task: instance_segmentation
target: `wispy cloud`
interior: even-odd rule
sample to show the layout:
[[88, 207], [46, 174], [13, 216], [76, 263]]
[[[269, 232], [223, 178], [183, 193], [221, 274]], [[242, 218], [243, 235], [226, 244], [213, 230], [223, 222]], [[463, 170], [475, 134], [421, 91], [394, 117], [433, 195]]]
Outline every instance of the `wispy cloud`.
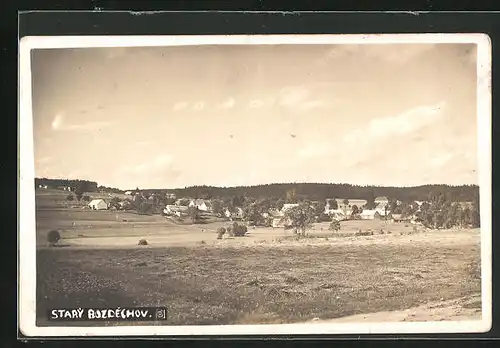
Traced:
[[302, 86], [289, 86], [280, 90], [277, 96], [276, 101], [278, 105], [289, 107], [293, 107], [297, 105], [305, 102], [309, 96], [309, 90]]
[[186, 109], [188, 107], [188, 103], [183, 101], [179, 102], [178, 102], [173, 105], [173, 110], [176, 111], [180, 111]]
[[263, 101], [259, 99], [255, 99], [255, 100], [250, 101], [249, 106], [249, 108], [260, 108], [264, 106], [264, 102]]
[[399, 115], [374, 119], [369, 123], [367, 127], [358, 129], [346, 134], [344, 141], [349, 142], [353, 142], [361, 140], [368, 140], [375, 137], [381, 137], [393, 135], [404, 135], [426, 126], [434, 121], [442, 115], [442, 111], [446, 105], [443, 101], [435, 105], [417, 107], [400, 113]]
[[230, 109], [234, 107], [235, 105], [235, 99], [231, 97], [230, 97], [220, 104], [219, 103], [219, 108], [224, 109]]
[[58, 131], [89, 131], [98, 130], [102, 128], [108, 127], [114, 124], [114, 121], [93, 121], [84, 123], [76, 124], [66, 124], [64, 121], [64, 113], [60, 112], [54, 118], [51, 125], [53, 130]]
[[200, 111], [204, 109], [205, 105], [205, 103], [200, 101], [200, 102], [195, 103], [193, 107], [193, 110], [198, 111]]
[[314, 109], [324, 107], [322, 106], [326, 106], [326, 102], [322, 100], [310, 100], [312, 101], [308, 101], [301, 104], [299, 106], [300, 109], [306, 111]]
[[331, 144], [321, 143], [318, 143], [314, 144], [310, 144], [298, 150], [297, 155], [301, 158], [307, 159], [310, 158], [319, 157], [323, 157], [331, 154], [335, 151], [335, 147]]

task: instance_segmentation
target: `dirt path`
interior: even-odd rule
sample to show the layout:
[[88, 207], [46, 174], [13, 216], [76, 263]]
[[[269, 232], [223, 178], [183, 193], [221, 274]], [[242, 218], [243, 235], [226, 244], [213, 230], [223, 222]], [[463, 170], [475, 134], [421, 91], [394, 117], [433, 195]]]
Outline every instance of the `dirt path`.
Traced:
[[480, 294], [476, 296], [468, 297], [445, 301], [432, 302], [427, 304], [400, 311], [387, 311], [355, 315], [335, 319], [323, 320], [316, 318], [308, 323], [341, 323], [384, 322], [414, 322], [437, 321], [450, 321], [477, 320], [481, 320], [481, 308], [480, 303], [481, 299]]

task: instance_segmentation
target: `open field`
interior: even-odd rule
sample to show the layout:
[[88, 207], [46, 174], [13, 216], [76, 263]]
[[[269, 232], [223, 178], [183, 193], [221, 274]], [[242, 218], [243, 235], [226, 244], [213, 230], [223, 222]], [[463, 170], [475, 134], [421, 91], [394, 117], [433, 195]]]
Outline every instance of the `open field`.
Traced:
[[[332, 243], [324, 242], [316, 245], [284, 244], [277, 247], [271, 244], [231, 246], [165, 247], [137, 247], [133, 249], [84, 249], [64, 248], [42, 249], [38, 251], [38, 287], [37, 312], [42, 318], [47, 309], [53, 307], [99, 307], [165, 305], [169, 308], [169, 324], [236, 324], [302, 322], [318, 318], [323, 320], [373, 312], [403, 310], [433, 301], [446, 301], [464, 297], [477, 296], [480, 292], [480, 280], [478, 276], [479, 246], [476, 238], [457, 238], [458, 242], [448, 242], [435, 232], [434, 238], [417, 243], [410, 241], [414, 236], [400, 236], [392, 243]], [[474, 302], [475, 318], [480, 318], [480, 302]]]
[[[167, 306], [169, 310], [167, 325], [289, 323], [315, 321], [402, 321], [480, 319], [480, 230], [413, 231], [413, 226], [376, 220], [342, 222], [341, 233], [328, 232], [328, 223], [315, 224], [308, 238], [297, 240], [291, 232], [278, 228], [250, 228], [248, 236], [217, 240], [215, 230], [229, 222], [215, 222], [199, 225], [178, 225], [160, 216], [142, 216], [129, 212], [96, 211], [48, 205], [37, 209], [37, 303], [38, 325], [47, 325], [45, 318], [47, 309], [58, 307], [90, 307]], [[58, 228], [62, 234], [61, 247], [46, 247], [46, 232]], [[372, 236], [354, 236], [359, 229], [374, 231]], [[149, 246], [137, 246], [140, 238], [148, 239]]]

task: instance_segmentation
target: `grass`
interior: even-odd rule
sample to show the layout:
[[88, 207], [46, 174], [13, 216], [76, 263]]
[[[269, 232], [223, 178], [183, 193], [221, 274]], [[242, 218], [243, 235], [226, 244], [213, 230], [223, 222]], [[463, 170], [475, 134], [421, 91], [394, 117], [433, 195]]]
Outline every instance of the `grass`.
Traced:
[[324, 319], [371, 312], [404, 309], [442, 298], [446, 300], [479, 293], [480, 281], [474, 273], [479, 261], [479, 246], [469, 246], [465, 253], [463, 246], [441, 246], [430, 243], [412, 246], [382, 245], [363, 246], [347, 245], [337, 248], [325, 246], [290, 247], [272, 248], [263, 246], [231, 247], [182, 247], [123, 250], [69, 250], [65, 248], [38, 250], [37, 312], [40, 320], [38, 325], [44, 325], [43, 316], [49, 308], [64, 307], [167, 306], [169, 311], [168, 325], [180, 325], [278, 323], [302, 322], [317, 317]]

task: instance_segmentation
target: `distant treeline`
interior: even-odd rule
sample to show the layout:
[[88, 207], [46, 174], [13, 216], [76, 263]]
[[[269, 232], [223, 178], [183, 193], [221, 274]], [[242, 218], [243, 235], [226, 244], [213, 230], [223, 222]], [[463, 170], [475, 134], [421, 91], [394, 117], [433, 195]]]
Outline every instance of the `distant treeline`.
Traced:
[[279, 198], [288, 200], [303, 199], [323, 201], [329, 198], [365, 199], [372, 202], [376, 197], [383, 196], [387, 197], [392, 200], [399, 200], [404, 202], [432, 200], [431, 197], [442, 196], [448, 201], [474, 201], [478, 199], [479, 189], [477, 185], [450, 186], [446, 185], [428, 185], [413, 187], [392, 187], [360, 186], [345, 184], [324, 184], [308, 183], [290, 184], [272, 184], [255, 186], [222, 188], [218, 187], [202, 186], [187, 187], [183, 189], [168, 190], [175, 193], [179, 197], [206, 198], [229, 197]]
[[[195, 186], [178, 189], [140, 189], [140, 191], [149, 193], [171, 192], [180, 197], [202, 198], [206, 199], [230, 197], [274, 198], [292, 201], [304, 199], [322, 201], [329, 198], [365, 199], [369, 202], [380, 196], [384, 196], [392, 200], [399, 200], [403, 202], [422, 201], [430, 201], [432, 197], [443, 196], [445, 200], [454, 202], [477, 201], [479, 194], [479, 187], [475, 185], [452, 186], [446, 185], [427, 185], [412, 187], [393, 187], [363, 186], [344, 184], [298, 183], [286, 183], [282, 184], [271, 184], [252, 186], [230, 187]], [[86, 192], [95, 192], [101, 190], [107, 192], [121, 193], [125, 190], [103, 186], [99, 186], [97, 182], [85, 180], [35, 178], [35, 186], [46, 185], [50, 188], [55, 188], [67, 186]]]
[[106, 192], [118, 193], [122, 193], [123, 191], [119, 189], [110, 187], [103, 186], [99, 186], [97, 182], [93, 181], [86, 180], [70, 179], [57, 179], [39, 178], [35, 178], [35, 187], [44, 186], [54, 189], [65, 187], [70, 187], [72, 191], [95, 192], [101, 191]]

